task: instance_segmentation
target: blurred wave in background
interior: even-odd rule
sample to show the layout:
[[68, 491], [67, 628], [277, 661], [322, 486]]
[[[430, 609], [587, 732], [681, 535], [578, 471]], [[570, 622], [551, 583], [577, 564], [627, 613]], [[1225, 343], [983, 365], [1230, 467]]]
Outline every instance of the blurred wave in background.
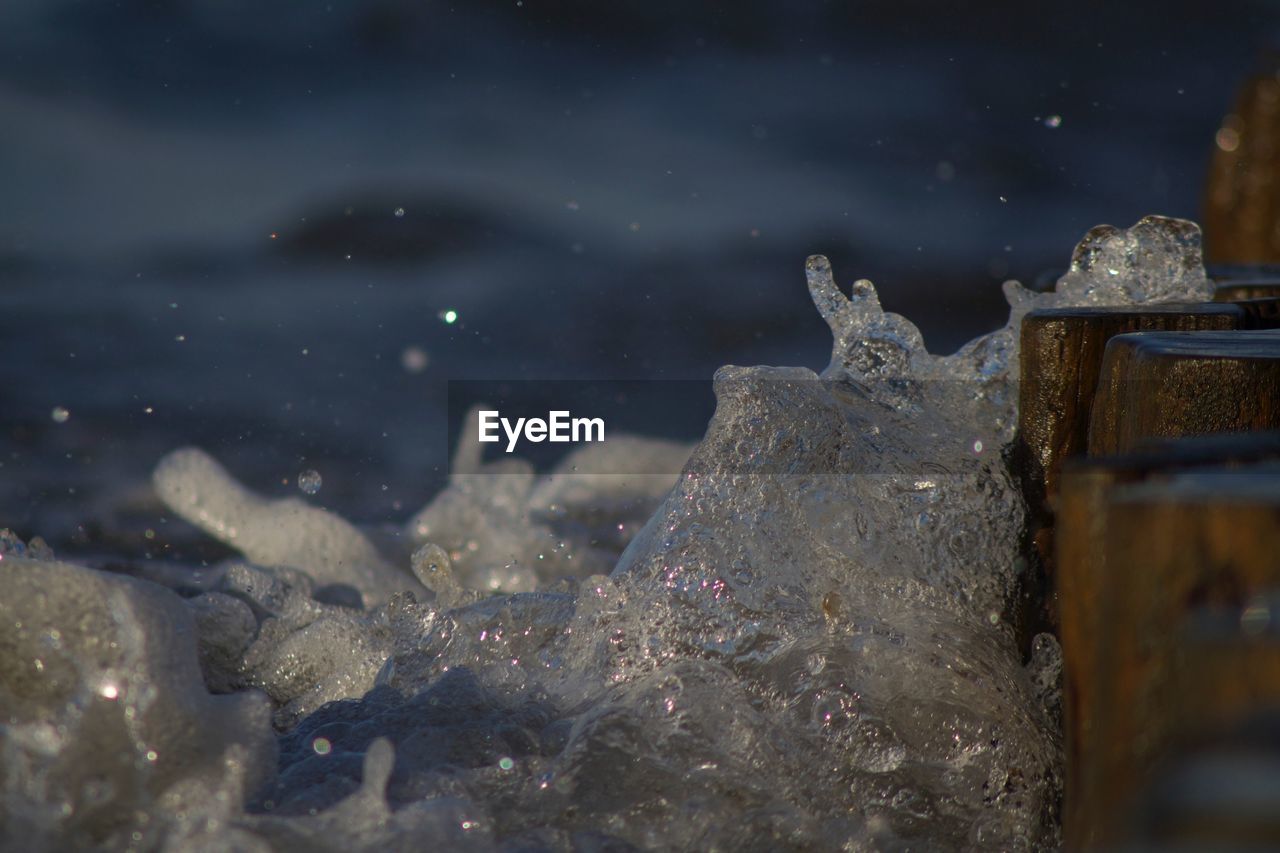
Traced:
[[[447, 460], [447, 379], [706, 378], [721, 363], [825, 365], [831, 344], [802, 281], [806, 254], [828, 253], [840, 280], [874, 279], [888, 308], [911, 316], [935, 351], [949, 351], [1005, 318], [999, 282], [1061, 268], [1082, 232], [1101, 221], [1126, 226], [1149, 212], [1196, 218], [1214, 134], [1238, 84], [1280, 28], [1280, 10], [1272, 2], [1156, 3], [868, 2], [600, 3], [593, 0], [303, 3], [5, 0], [0, 22], [0, 525], [84, 550], [119, 544], [155, 522], [146, 476], [160, 455], [179, 444], [200, 443], [257, 489], [285, 494], [305, 467], [325, 474], [320, 501], [357, 520], [404, 518], [432, 494]], [[640, 427], [694, 439], [706, 421], [671, 408]]]

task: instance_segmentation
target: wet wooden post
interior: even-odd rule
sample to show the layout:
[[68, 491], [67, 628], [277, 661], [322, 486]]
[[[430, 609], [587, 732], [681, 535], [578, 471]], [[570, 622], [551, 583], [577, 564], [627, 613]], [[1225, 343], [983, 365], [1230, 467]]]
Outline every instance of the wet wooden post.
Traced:
[[[1272, 703], [1230, 724], [1179, 739], [1172, 754], [1162, 759], [1127, 823], [1133, 830], [1122, 849], [1145, 850], [1273, 850], [1280, 835], [1280, 788], [1273, 783], [1280, 774], [1280, 713]], [[1257, 656], [1235, 646], [1221, 649], [1226, 654], [1244, 651], [1244, 658], [1252, 660]], [[1275, 666], [1275, 656], [1269, 654], [1265, 665]]]
[[1176, 639], [1178, 653], [1173, 657], [1169, 709], [1188, 736], [1219, 730], [1260, 709], [1280, 709], [1280, 584], [1260, 594], [1246, 596], [1240, 601], [1204, 605], [1189, 614]]
[[1063, 460], [1085, 451], [1094, 394], [1107, 341], [1119, 334], [1147, 330], [1230, 330], [1245, 327], [1247, 317], [1240, 307], [1227, 304], [1200, 303], [1196, 304], [1163, 304], [1117, 307], [1080, 307], [1032, 311], [1022, 320], [1020, 355], [1019, 457], [1038, 550], [1047, 572], [1052, 575], [1053, 502], [1057, 495], [1058, 476]]
[[1280, 466], [1262, 465], [1239, 469], [1207, 469], [1179, 475], [1163, 482], [1150, 481], [1116, 489], [1108, 500], [1105, 539], [1107, 577], [1105, 593], [1100, 598], [1100, 627], [1108, 664], [1098, 669], [1096, 736], [1098, 770], [1083, 798], [1092, 816], [1084, 837], [1072, 839], [1085, 845], [1114, 842], [1123, 831], [1120, 819], [1151, 766], [1187, 721], [1179, 718], [1178, 689], [1179, 629], [1191, 612], [1204, 607], [1242, 607], [1250, 598], [1280, 586]]
[[1214, 301], [1235, 304], [1241, 307], [1247, 315], [1249, 329], [1273, 329], [1280, 328], [1280, 280], [1272, 279], [1245, 279], [1243, 280], [1229, 280], [1219, 284], [1215, 290]]
[[1280, 298], [1280, 279], [1254, 278], [1236, 280], [1230, 279], [1217, 283], [1212, 301], [1234, 303], [1248, 300]]
[[1066, 764], [1066, 793], [1063, 819], [1068, 843], [1074, 848], [1085, 837], [1100, 804], [1085, 801], [1085, 792], [1098, 790], [1099, 746], [1094, 722], [1100, 712], [1097, 685], [1110, 660], [1101, 649], [1101, 610], [1110, 576], [1104, 546], [1108, 524], [1107, 501], [1115, 488], [1153, 478], [1164, 478], [1199, 467], [1253, 464], [1266, 461], [1280, 462], [1280, 432], [1217, 435], [1151, 442], [1135, 453], [1105, 458], [1075, 458], [1063, 466], [1058, 504], [1056, 570], [1053, 597], [1064, 661], [1064, 737]]
[[1239, 300], [1232, 303], [1244, 310], [1248, 318], [1247, 322], [1249, 328], [1263, 330], [1280, 328], [1280, 298], [1264, 298], [1260, 299]]
[[[1280, 726], [1280, 589], [1273, 589], [1238, 606], [1205, 605], [1190, 614], [1177, 636], [1166, 710], [1177, 729], [1156, 758], [1129, 823], [1135, 831], [1125, 840], [1143, 849], [1197, 845], [1202, 849], [1261, 849], [1280, 840]], [[1269, 771], [1272, 783], [1261, 787], [1258, 783]]]
[[1214, 138], [1213, 154], [1207, 179], [1203, 220], [1206, 258], [1219, 263], [1258, 263], [1280, 260], [1280, 195], [1275, 192], [1280, 177], [1280, 73], [1280, 60], [1273, 55], [1268, 57], [1264, 68], [1241, 87], [1232, 111], [1224, 119]]
[[1110, 455], [1130, 451], [1146, 439], [1280, 428], [1280, 331], [1240, 331], [1236, 332], [1154, 332], [1114, 336], [1107, 344], [1089, 428], [1088, 447], [1090, 455]]

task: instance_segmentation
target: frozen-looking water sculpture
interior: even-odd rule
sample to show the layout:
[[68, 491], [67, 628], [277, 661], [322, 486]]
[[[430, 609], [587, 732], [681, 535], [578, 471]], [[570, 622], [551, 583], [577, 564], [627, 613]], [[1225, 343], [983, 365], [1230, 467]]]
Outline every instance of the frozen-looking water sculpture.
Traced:
[[[1026, 511], [1006, 461], [1016, 417], [1012, 377], [1020, 316], [1033, 307], [1205, 298], [1209, 291], [1193, 223], [1150, 217], [1128, 230], [1096, 228], [1085, 237], [1055, 293], [1035, 294], [1009, 283], [1010, 323], [947, 357], [931, 355], [908, 320], [882, 311], [870, 282], [841, 293], [824, 257], [807, 261], [809, 288], [834, 337], [832, 362], [820, 375], [803, 368], [724, 368], [716, 374], [717, 411], [696, 449], [638, 440], [592, 448], [583, 470], [610, 471], [608, 452], [687, 462], [675, 483], [623, 477], [574, 477], [575, 461], [541, 478], [523, 463], [459, 460], [453, 482], [389, 547], [298, 498], [270, 503], [246, 491], [200, 451], [183, 450], [159, 464], [155, 486], [171, 508], [244, 554], [181, 590], [65, 564], [9, 535], [0, 542], [0, 751], [4, 756], [3, 845], [50, 848], [382, 850], [434, 843], [454, 849], [1035, 849], [1055, 844], [1061, 756], [1054, 722], [1056, 643], [1040, 636], [1025, 667], [1015, 638]], [[628, 545], [597, 535], [643, 513], [649, 520]]]

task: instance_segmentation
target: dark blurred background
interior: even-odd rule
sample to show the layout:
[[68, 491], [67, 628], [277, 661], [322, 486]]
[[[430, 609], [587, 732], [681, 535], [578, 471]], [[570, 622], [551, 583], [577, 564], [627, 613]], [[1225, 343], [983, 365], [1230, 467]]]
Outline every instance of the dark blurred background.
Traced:
[[[706, 378], [721, 363], [825, 365], [830, 339], [808, 297], [801, 268], [807, 253], [827, 252], [842, 283], [871, 277], [887, 306], [917, 321], [934, 351], [948, 351], [1005, 319], [1001, 280], [1033, 281], [1063, 267], [1082, 232], [1101, 221], [1124, 226], [1151, 212], [1196, 218], [1215, 133], [1238, 85], [1280, 30], [1274, 3], [764, 2], [604, 2], [585, 0], [255, 2], [4, 0], [0, 19], [0, 524], [86, 550], [116, 546], [155, 522], [145, 478], [161, 453], [186, 443], [202, 444], [257, 490], [295, 494], [298, 471], [315, 467], [325, 478], [316, 500], [360, 520], [405, 518], [439, 486], [447, 452], [447, 379]], [[640, 429], [694, 439], [706, 420], [652, 407]]]

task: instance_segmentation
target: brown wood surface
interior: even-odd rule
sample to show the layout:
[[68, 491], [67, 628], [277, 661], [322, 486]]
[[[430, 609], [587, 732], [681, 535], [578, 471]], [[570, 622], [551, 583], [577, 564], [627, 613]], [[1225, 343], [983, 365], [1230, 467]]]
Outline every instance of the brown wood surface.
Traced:
[[1209, 303], [1114, 307], [1087, 307], [1041, 310], [1028, 313], [1021, 324], [1020, 371], [1019, 441], [1015, 452], [1032, 518], [1032, 535], [1045, 577], [1053, 577], [1053, 502], [1056, 498], [1058, 473], [1063, 460], [1085, 451], [1097, 379], [1108, 340], [1116, 335], [1143, 330], [1230, 330], [1245, 327], [1248, 315], [1239, 306]]
[[1056, 494], [1057, 475], [1063, 460], [1086, 449], [1092, 403], [1106, 345], [1113, 336], [1130, 332], [1154, 330], [1230, 330], [1242, 328], [1246, 315], [1237, 307], [1223, 304], [1203, 303], [1096, 308], [1092, 307], [1041, 310], [1028, 313], [1021, 324], [1019, 434], [1029, 457], [1034, 494], [1041, 500]]
[[1213, 302], [1238, 302], [1246, 300], [1276, 298], [1280, 298], [1280, 279], [1255, 278], [1240, 280], [1227, 280], [1220, 283], [1216, 286], [1213, 298]]
[[1259, 279], [1230, 280], [1218, 285], [1215, 290], [1214, 301], [1239, 305], [1247, 315], [1247, 329], [1273, 329], [1280, 328], [1280, 279]]
[[1240, 299], [1232, 303], [1245, 311], [1247, 319], [1247, 328], [1263, 330], [1280, 328], [1280, 298]]
[[[1208, 608], [1242, 608], [1251, 598], [1280, 586], [1280, 466], [1267, 464], [1238, 469], [1208, 469], [1117, 488], [1106, 502], [1108, 517], [1104, 534], [1106, 582], [1098, 601], [1098, 664], [1095, 680], [1097, 714], [1092, 721], [1091, 743], [1095, 750], [1090, 775], [1082, 779], [1081, 802], [1091, 820], [1082, 824], [1085, 835], [1072, 840], [1084, 845], [1114, 841], [1123, 829], [1119, 822], [1149, 771], [1200, 711], [1189, 712], [1176, 693], [1187, 677], [1179, 662], [1187, 651], [1179, 643], [1189, 614]], [[1237, 693], [1245, 697], [1258, 691], [1241, 684]], [[1250, 680], [1259, 674], [1244, 672], [1239, 676]]]
[[1216, 435], [1150, 442], [1136, 452], [1118, 457], [1073, 459], [1063, 466], [1057, 521], [1057, 556], [1053, 601], [1064, 659], [1064, 741], [1066, 756], [1066, 789], [1064, 823], [1068, 843], [1085, 838], [1087, 826], [1096, 821], [1081, 792], [1097, 786], [1099, 748], [1094, 721], [1100, 712], [1097, 684], [1108, 661], [1100, 646], [1102, 604], [1110, 577], [1106, 561], [1107, 501], [1116, 487], [1152, 479], [1157, 480], [1202, 467], [1249, 465], [1267, 461], [1280, 462], [1280, 432]]
[[[1133, 830], [1121, 850], [1274, 851], [1280, 838], [1280, 787], [1267, 779], [1280, 777], [1280, 709], [1267, 699], [1265, 705], [1255, 705], [1246, 717], [1190, 738], [1181, 738], [1151, 774], [1127, 823]], [[1274, 638], [1266, 650], [1256, 643], [1219, 649], [1234, 663], [1267, 669], [1266, 680], [1274, 681], [1280, 658]]]
[[1203, 222], [1206, 258], [1216, 263], [1264, 263], [1280, 259], [1280, 87], [1280, 77], [1272, 69], [1248, 80], [1240, 91], [1233, 111], [1225, 117], [1217, 133], [1206, 188]]
[[1155, 332], [1114, 336], [1107, 344], [1089, 428], [1088, 450], [1093, 456], [1128, 452], [1146, 439], [1280, 428], [1280, 331], [1239, 331], [1235, 332]]
[[1189, 615], [1176, 639], [1177, 649], [1171, 660], [1171, 679], [1168, 685], [1169, 711], [1179, 724], [1179, 737], [1190, 740], [1228, 729], [1259, 710], [1280, 708], [1280, 584], [1262, 594], [1250, 597], [1240, 606], [1205, 606]]

